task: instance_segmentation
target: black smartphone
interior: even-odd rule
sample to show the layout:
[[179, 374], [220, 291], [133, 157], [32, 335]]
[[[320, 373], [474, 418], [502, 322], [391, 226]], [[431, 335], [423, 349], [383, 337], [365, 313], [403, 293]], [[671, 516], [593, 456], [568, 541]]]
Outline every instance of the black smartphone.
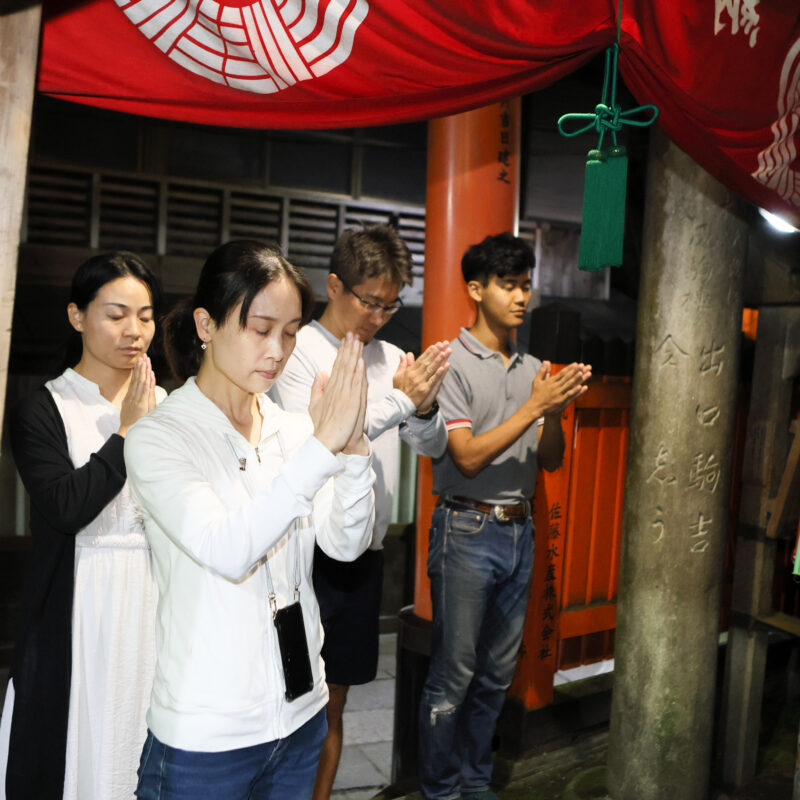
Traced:
[[290, 605], [280, 609], [273, 615], [278, 638], [286, 689], [285, 695], [287, 700], [291, 701], [311, 691], [314, 687], [302, 610], [299, 600]]

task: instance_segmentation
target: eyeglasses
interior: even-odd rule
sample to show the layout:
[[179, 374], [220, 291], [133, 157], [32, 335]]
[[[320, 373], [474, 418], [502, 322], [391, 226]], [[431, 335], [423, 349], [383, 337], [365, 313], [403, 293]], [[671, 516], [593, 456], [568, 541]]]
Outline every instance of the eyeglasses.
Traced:
[[399, 297], [390, 305], [384, 305], [364, 299], [352, 289], [338, 274], [337, 276], [342, 283], [346, 290], [355, 296], [365, 310], [369, 313], [379, 313], [386, 316], [391, 316], [397, 312], [403, 305], [402, 301]]

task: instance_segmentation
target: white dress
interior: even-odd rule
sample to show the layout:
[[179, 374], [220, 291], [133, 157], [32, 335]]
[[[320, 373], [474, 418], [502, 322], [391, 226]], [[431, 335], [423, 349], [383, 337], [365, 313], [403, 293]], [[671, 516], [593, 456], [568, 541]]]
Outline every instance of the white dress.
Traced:
[[[76, 536], [72, 631], [72, 663], [64, 791], [64, 800], [131, 800], [136, 787], [139, 760], [146, 733], [145, 716], [149, 703], [155, 664], [155, 626], [157, 590], [151, 567], [151, 557], [140, 514], [130, 498], [127, 482], [119, 494]], [[120, 426], [119, 410], [101, 396], [98, 386], [69, 368], [61, 376], [47, 383], [65, 426], [70, 456], [76, 468], [84, 464]], [[2, 728], [10, 727], [13, 686], [9, 685], [9, 696], [4, 708]], [[8, 730], [0, 731], [0, 751], [7, 747]], [[161, 388], [156, 388], [158, 402], [167, 395]], [[5, 758], [1, 759], [0, 777], [4, 777]], [[0, 787], [0, 799], [5, 796], [4, 781]]]

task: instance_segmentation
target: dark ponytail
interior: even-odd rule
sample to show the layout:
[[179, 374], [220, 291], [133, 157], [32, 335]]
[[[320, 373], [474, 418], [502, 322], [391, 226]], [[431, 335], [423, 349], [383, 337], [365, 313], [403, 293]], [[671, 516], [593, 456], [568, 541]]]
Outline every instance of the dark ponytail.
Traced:
[[162, 331], [165, 355], [170, 369], [174, 377], [181, 382], [185, 381], [189, 376], [197, 374], [202, 360], [201, 342], [197, 335], [193, 314], [195, 306], [192, 298], [186, 297], [178, 302], [174, 308], [167, 314], [162, 323]]
[[194, 297], [181, 301], [165, 318], [163, 328], [165, 350], [169, 366], [177, 380], [184, 381], [199, 371], [203, 356], [193, 316], [194, 309], [204, 308], [218, 327], [224, 325], [232, 312], [241, 301], [239, 324], [243, 330], [246, 326], [250, 307], [255, 296], [274, 280], [285, 277], [296, 287], [300, 296], [302, 326], [310, 320], [314, 306], [313, 291], [303, 273], [283, 257], [279, 247], [251, 240], [237, 240], [220, 246], [209, 255], [202, 269]]

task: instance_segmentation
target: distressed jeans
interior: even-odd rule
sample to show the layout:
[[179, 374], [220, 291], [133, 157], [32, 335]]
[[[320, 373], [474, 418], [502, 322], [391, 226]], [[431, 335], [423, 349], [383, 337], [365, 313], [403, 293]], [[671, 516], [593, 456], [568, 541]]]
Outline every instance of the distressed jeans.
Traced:
[[488, 788], [492, 772], [491, 744], [497, 719], [515, 669], [525, 619], [533, 562], [533, 531], [531, 518], [501, 522], [495, 516], [470, 509], [441, 505], [433, 511], [428, 560], [433, 612], [430, 666], [420, 705], [420, 787], [427, 800], [447, 800]]

